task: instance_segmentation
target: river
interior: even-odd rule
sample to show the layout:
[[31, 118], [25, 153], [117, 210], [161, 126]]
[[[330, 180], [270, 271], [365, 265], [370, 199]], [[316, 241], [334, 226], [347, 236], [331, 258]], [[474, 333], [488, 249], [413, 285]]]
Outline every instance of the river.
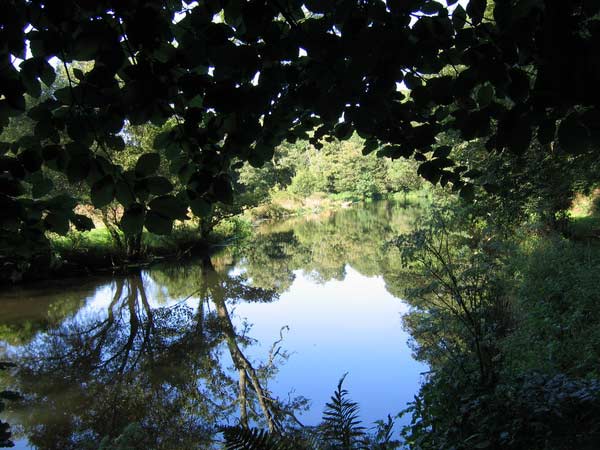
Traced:
[[[161, 448], [209, 448], [217, 427], [242, 421], [264, 428], [319, 424], [325, 407], [342, 376], [349, 397], [360, 405], [360, 417], [365, 427], [402, 410], [418, 391], [421, 375], [428, 368], [411, 357], [410, 337], [402, 328], [402, 316], [409, 308], [401, 298], [407, 277], [397, 249], [385, 244], [399, 234], [409, 231], [419, 210], [388, 202], [374, 202], [284, 221], [262, 224], [244, 244], [224, 248], [209, 259], [164, 264], [124, 277], [97, 277], [49, 282], [15, 288], [0, 294], [0, 358], [14, 361], [18, 368], [0, 374], [0, 389], [18, 389], [25, 398], [10, 404], [1, 417], [11, 423], [16, 449], [97, 449], [104, 437], [105, 449], [109, 440], [139, 424], [146, 438]], [[410, 418], [397, 419], [396, 430]]]

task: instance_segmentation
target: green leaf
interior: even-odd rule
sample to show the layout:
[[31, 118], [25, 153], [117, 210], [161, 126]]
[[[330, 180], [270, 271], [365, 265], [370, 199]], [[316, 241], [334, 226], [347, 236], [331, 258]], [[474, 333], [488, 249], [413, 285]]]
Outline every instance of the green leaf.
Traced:
[[158, 150], [166, 148], [170, 143], [171, 141], [171, 131], [169, 130], [170, 131], [165, 131], [158, 133], [154, 139], [153, 143], [153, 147]]
[[85, 74], [84, 73], [81, 69], [77, 68], [73, 68], [73, 73], [76, 78], [81, 81], [82, 80], [85, 78]]
[[311, 11], [315, 13], [319, 13], [323, 14], [332, 11], [335, 5], [331, 0], [305, 0], [304, 3], [307, 8]]
[[223, 175], [218, 177], [213, 181], [212, 188], [213, 194], [216, 200], [220, 201], [226, 204], [231, 204], [233, 201], [233, 191], [230, 180], [227, 176]]
[[54, 68], [45, 60], [42, 60], [41, 67], [40, 78], [49, 88], [53, 84], [56, 79], [56, 73]]
[[180, 200], [173, 196], [165, 195], [166, 196], [157, 197], [151, 201], [150, 200], [149, 206], [152, 211], [171, 219], [185, 220], [189, 218], [187, 215], [187, 206]]
[[113, 178], [109, 175], [102, 178], [93, 185], [91, 189], [90, 195], [93, 205], [97, 208], [101, 208], [107, 205], [114, 199], [115, 195], [115, 184]]
[[88, 217], [84, 215], [79, 214], [75, 214], [71, 221], [78, 231], [88, 231], [93, 229], [94, 228], [94, 224], [92, 220]]
[[167, 235], [171, 233], [173, 225], [173, 219], [168, 218], [154, 211], [149, 211], [146, 215], [145, 222], [145, 226], [148, 231], [160, 235]]
[[420, 10], [422, 12], [430, 15], [439, 13], [443, 8], [443, 5], [442, 5], [436, 1], [429, 1], [421, 5]]
[[41, 87], [39, 80], [33, 77], [23, 74], [21, 80], [27, 92], [31, 97], [35, 98], [39, 98], [42, 92]]
[[125, 234], [130, 235], [135, 235], [141, 233], [143, 228], [146, 217], [146, 213], [145, 209], [142, 205], [138, 203], [134, 203], [126, 209], [120, 222], [120, 227]]
[[106, 137], [105, 141], [108, 147], [113, 150], [119, 151], [123, 151], [125, 148], [125, 143], [122, 137], [118, 135], [110, 135]]
[[487, 106], [492, 102], [494, 94], [494, 89], [491, 85], [487, 84], [480, 87], [477, 94], [477, 101], [481, 109]]
[[67, 132], [70, 138], [74, 141], [79, 142], [85, 145], [89, 145], [93, 142], [93, 138], [92, 134], [89, 129], [89, 124], [87, 118], [82, 116], [73, 116], [67, 120]]
[[75, 155], [69, 158], [68, 164], [67, 162], [66, 173], [68, 179], [70, 183], [74, 183], [82, 181], [86, 179], [90, 171], [91, 165], [89, 155]]
[[556, 121], [551, 119], [546, 119], [539, 125], [537, 135], [538, 141], [542, 144], [547, 144], [553, 141], [555, 136], [556, 130]]
[[471, 184], [465, 184], [460, 190], [460, 197], [466, 201], [467, 202], [471, 203], [474, 199], [475, 192], [474, 190], [474, 186]]
[[28, 172], [35, 172], [39, 170], [42, 166], [43, 160], [41, 153], [41, 149], [35, 148], [30, 148], [25, 150], [18, 155], [18, 159]]
[[338, 124], [337, 124], [335, 128], [334, 129], [334, 134], [338, 139], [343, 140], [350, 138], [352, 134], [352, 127], [350, 123], [346, 122], [342, 122]]
[[449, 146], [443, 146], [439, 147], [434, 151], [433, 156], [435, 158], [445, 158], [449, 155], [451, 151], [451, 147]]
[[580, 153], [588, 149], [590, 136], [588, 130], [585, 126], [575, 115], [572, 115], [561, 121], [558, 131], [558, 140], [562, 148], [569, 153]]
[[77, 199], [67, 194], [60, 194], [45, 201], [44, 203], [47, 209], [52, 210], [65, 211], [70, 212], [79, 203]]
[[140, 156], [136, 164], [135, 168], [135, 172], [138, 177], [144, 177], [155, 174], [159, 168], [160, 164], [160, 155], [157, 153], [147, 153]]
[[261, 144], [256, 144], [250, 156], [249, 160], [250, 164], [254, 167], [260, 167], [267, 161], [272, 160], [274, 153], [274, 147], [269, 145]]
[[53, 94], [56, 99], [60, 102], [65, 105], [71, 105], [73, 101], [73, 97], [71, 89], [69, 86], [55, 90]]

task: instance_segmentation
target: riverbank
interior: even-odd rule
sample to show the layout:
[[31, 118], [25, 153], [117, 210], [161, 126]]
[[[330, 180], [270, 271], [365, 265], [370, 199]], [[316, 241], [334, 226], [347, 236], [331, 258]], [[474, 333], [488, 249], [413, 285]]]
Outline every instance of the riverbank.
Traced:
[[332, 194], [320, 192], [314, 193], [307, 197], [303, 197], [286, 191], [273, 192], [270, 196], [269, 201], [248, 210], [243, 217], [253, 223], [269, 220], [277, 220], [317, 213], [329, 210], [345, 209], [357, 204], [386, 200], [398, 202], [408, 205], [421, 205], [431, 201], [432, 193], [428, 188], [404, 193], [399, 192], [365, 198], [352, 193], [346, 193]]
[[127, 273], [160, 261], [174, 260], [211, 254], [214, 249], [246, 237], [251, 231], [251, 225], [238, 216], [219, 224], [207, 239], [202, 239], [196, 226], [181, 224], [175, 227], [170, 235], [161, 236], [145, 231], [142, 236], [141, 251], [139, 257], [134, 260], [130, 259], [124, 248], [120, 247], [106, 227], [99, 227], [87, 232], [72, 231], [65, 236], [50, 236], [53, 258], [50, 277], [65, 277], [106, 273]]
[[[284, 191], [273, 194], [268, 202], [246, 210], [241, 214], [223, 220], [215, 226], [207, 238], [202, 238], [197, 220], [176, 224], [171, 234], [166, 236], [160, 236], [144, 231], [141, 244], [141, 251], [134, 260], [120, 243], [124, 241], [122, 234], [115, 225], [110, 231], [92, 212], [96, 228], [83, 232], [72, 230], [65, 236], [49, 233], [47, 237], [50, 245], [50, 262], [43, 269], [24, 271], [25, 277], [8, 277], [8, 284], [17, 284], [25, 282], [104, 274], [129, 273], [157, 262], [172, 261], [213, 254], [216, 249], [242, 241], [252, 234], [253, 230], [261, 223], [350, 208], [358, 205], [386, 199], [406, 205], [424, 205], [430, 198], [430, 193], [425, 190], [406, 193], [392, 194], [375, 198], [362, 198], [348, 193], [336, 194], [316, 193], [306, 197], [297, 196]], [[110, 232], [118, 234], [118, 239]]]

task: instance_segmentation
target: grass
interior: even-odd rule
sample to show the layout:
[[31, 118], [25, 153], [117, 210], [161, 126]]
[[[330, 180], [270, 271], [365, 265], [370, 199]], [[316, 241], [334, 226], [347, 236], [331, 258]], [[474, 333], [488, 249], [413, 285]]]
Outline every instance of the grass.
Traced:
[[589, 195], [578, 194], [574, 200], [572, 206], [568, 212], [570, 217], [569, 230], [573, 238], [581, 240], [592, 238], [600, 238], [600, 190], [596, 189]]
[[[60, 236], [53, 234], [49, 236], [56, 259], [56, 268], [59, 273], [73, 271], [95, 272], [129, 265], [126, 251], [117, 244], [106, 227], [100, 227], [86, 232], [71, 231], [65, 236]], [[208, 240], [202, 240], [196, 226], [181, 224], [175, 227], [170, 235], [160, 236], [144, 231], [142, 238], [142, 257], [138, 263], [149, 263], [157, 258], [182, 257], [196, 253], [208, 252], [211, 245], [224, 242], [235, 237], [242, 238], [250, 234], [251, 226], [249, 222], [237, 217], [222, 222], [215, 229]]]

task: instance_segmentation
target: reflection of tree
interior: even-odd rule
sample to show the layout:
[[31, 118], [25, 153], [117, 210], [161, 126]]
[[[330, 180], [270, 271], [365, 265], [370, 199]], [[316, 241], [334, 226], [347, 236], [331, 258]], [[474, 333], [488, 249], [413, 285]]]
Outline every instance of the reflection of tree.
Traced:
[[397, 249], [383, 244], [408, 227], [412, 214], [391, 204], [380, 203], [366, 206], [370, 211], [349, 209], [310, 220], [302, 219], [278, 224], [258, 233], [244, 250], [243, 258], [234, 271], [235, 253], [226, 252], [211, 259], [189, 264], [154, 268], [142, 276], [134, 275], [114, 281], [105, 310], [71, 315], [59, 325], [51, 323], [22, 351], [16, 381], [27, 398], [10, 422], [21, 424], [30, 441], [40, 448], [95, 449], [103, 438], [113, 441], [133, 425], [141, 427], [143, 439], [131, 448], [207, 448], [214, 439], [218, 425], [236, 423], [261, 426], [277, 431], [294, 422], [293, 412], [306, 405], [303, 399], [278, 400], [269, 392], [268, 380], [276, 374], [280, 354], [275, 347], [266, 362], [258, 363], [247, 357], [247, 347], [253, 343], [246, 335], [246, 326], [237, 327], [230, 307], [240, 301], [271, 302], [294, 282], [294, 270], [303, 270], [319, 281], [344, 278], [347, 263], [366, 276], [382, 275], [390, 292], [399, 294], [407, 281]]
[[[293, 417], [291, 409], [302, 405], [301, 401], [278, 402], [266, 389], [267, 376], [275, 374], [273, 358], [267, 365], [254, 366], [244, 353], [244, 349], [251, 341], [233, 326], [228, 304], [238, 301], [271, 301], [277, 296], [274, 292], [250, 286], [244, 276], [229, 276], [227, 271], [217, 271], [208, 261], [198, 266], [198, 278], [188, 285], [188, 292], [200, 299], [197, 309], [182, 302], [170, 306], [152, 307], [148, 293], [154, 279], [165, 275], [156, 269], [147, 276], [134, 275], [115, 281], [105, 313], [83, 313], [40, 336], [22, 351], [17, 381], [27, 400], [16, 412], [13, 422], [22, 424], [29, 441], [40, 448], [96, 448], [103, 437], [114, 439], [133, 423], [142, 427], [144, 439], [133, 448], [205, 448], [215, 439], [219, 425], [238, 419], [242, 424], [254, 423], [269, 426], [276, 431], [287, 417]], [[229, 351], [236, 373], [223, 366], [223, 351]], [[182, 281], [171, 275], [172, 284], [158, 287], [163, 291], [176, 290]]]
[[[187, 289], [194, 291], [197, 296], [214, 305], [219, 323], [219, 328], [222, 333], [235, 368], [238, 373], [240, 422], [247, 426], [250, 421], [264, 421], [270, 430], [279, 431], [281, 427], [281, 421], [288, 417], [294, 419], [292, 411], [303, 405], [302, 398], [285, 404], [273, 398], [262, 382], [266, 375], [273, 376], [274, 359], [270, 357], [267, 366], [255, 367], [245, 355], [242, 348], [249, 342], [244, 334], [238, 334], [233, 324], [229, 310], [229, 305], [241, 300], [248, 302], [271, 302], [277, 298], [277, 294], [272, 290], [268, 290], [250, 285], [245, 275], [230, 275], [227, 264], [217, 270], [208, 257], [199, 263], [182, 268], [169, 267], [166, 272], [159, 271], [151, 273], [154, 280], [161, 280], [166, 291], [172, 296], [182, 296], [181, 286], [187, 281]], [[189, 278], [192, 272], [198, 277]], [[253, 408], [256, 403], [259, 410]]]
[[397, 295], [402, 291], [403, 277], [397, 275], [403, 271], [398, 250], [384, 244], [399, 234], [409, 230], [418, 210], [403, 208], [391, 202], [377, 202], [333, 213], [329, 211], [317, 216], [305, 217], [263, 226], [244, 250], [244, 258], [242, 264], [253, 284], [282, 292], [289, 288], [294, 278], [293, 270], [302, 270], [317, 282], [324, 282], [334, 279], [341, 280], [345, 277], [347, 264], [365, 276], [383, 275], [389, 291]]
[[38, 333], [57, 325], [66, 318], [73, 315], [85, 303], [85, 299], [93, 295], [98, 283], [94, 278], [89, 281], [78, 282], [74, 287], [70, 285], [66, 290], [64, 286], [64, 282], [50, 283], [43, 288], [29, 289], [25, 287], [14, 287], [2, 293], [2, 314], [0, 318], [0, 340], [13, 345], [22, 345], [27, 343]]
[[[205, 270], [207, 291], [215, 306], [220, 323], [220, 327], [225, 337], [229, 351], [235, 367], [239, 375], [239, 391], [240, 421], [244, 426], [248, 426], [249, 422], [248, 408], [253, 406], [249, 398], [249, 388], [256, 398], [264, 419], [270, 431], [282, 431], [281, 422], [282, 416], [294, 417], [289, 405], [284, 405], [272, 398], [271, 394], [263, 385], [258, 371], [244, 354], [240, 345], [240, 340], [231, 319], [226, 302], [228, 300], [234, 300], [238, 298], [240, 288], [245, 292], [244, 300], [253, 298], [265, 301], [271, 301], [277, 294], [258, 288], [250, 287], [236, 282], [239, 277], [226, 277], [215, 271], [211, 264], [205, 264]], [[259, 416], [254, 409], [254, 417]]]
[[[22, 367], [18, 375], [18, 383], [30, 402], [20, 411], [18, 422], [22, 423], [31, 442], [41, 448], [93, 448], [103, 436], [116, 436], [131, 423], [140, 423], [146, 434], [139, 448], [177, 448], [184, 436], [188, 444], [207, 442], [206, 419], [220, 410], [227, 410], [227, 399], [223, 397], [224, 403], [214, 405], [204, 400], [206, 395], [196, 380], [220, 376], [215, 350], [218, 337], [202, 329], [204, 319], [187, 307], [151, 309], [141, 277], [133, 276], [117, 281], [104, 318], [93, 315], [65, 322], [30, 345], [20, 363]], [[219, 389], [219, 384], [205, 383], [211, 394]]]

